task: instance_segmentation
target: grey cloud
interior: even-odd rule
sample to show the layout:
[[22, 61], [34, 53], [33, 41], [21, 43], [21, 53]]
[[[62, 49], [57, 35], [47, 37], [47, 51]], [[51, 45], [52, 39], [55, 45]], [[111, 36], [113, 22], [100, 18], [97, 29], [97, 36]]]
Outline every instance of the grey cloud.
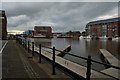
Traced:
[[[5, 3], [3, 4], [3, 8], [4, 10], [5, 8], [8, 19], [8, 28], [10, 27], [14, 27], [14, 29], [24, 30], [31, 29], [36, 25], [48, 25], [52, 26], [54, 31], [60, 31], [65, 30], [67, 31], [72, 29], [73, 30], [78, 30], [83, 31], [87, 22], [89, 22], [93, 20], [98, 18], [100, 16], [108, 15], [112, 15], [116, 13], [116, 11], [115, 11], [118, 6], [118, 3], [116, 2], [42, 2], [36, 3], [26, 2], [18, 3], [20, 2], [15, 3], [9, 2], [10, 3]], [[28, 17], [23, 17], [25, 18], [19, 20], [19, 16], [18, 19], [19, 21], [17, 23], [17, 19], [12, 20], [16, 23], [12, 23], [10, 20], [10, 19], [21, 15], [25, 15]]]

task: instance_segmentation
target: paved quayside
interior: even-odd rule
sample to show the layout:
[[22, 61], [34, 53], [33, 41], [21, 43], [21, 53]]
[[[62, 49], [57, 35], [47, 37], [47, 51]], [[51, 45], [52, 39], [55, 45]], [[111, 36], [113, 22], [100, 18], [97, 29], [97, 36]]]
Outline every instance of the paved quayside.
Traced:
[[15, 78], [26, 79], [24, 80], [32, 78], [37, 79], [37, 78], [44, 79], [55, 80], [53, 79], [59, 78], [57, 79], [62, 78], [63, 80], [65, 79], [72, 80], [71, 77], [70, 77], [62, 72], [56, 68], [56, 75], [52, 75], [52, 65], [44, 58], [42, 58], [42, 63], [40, 63], [42, 64], [38, 63], [38, 57], [31, 58], [27, 58], [31, 56], [31, 54], [30, 53], [26, 53], [28, 52], [20, 45], [15, 43], [17, 42], [13, 40], [9, 40], [7, 44], [2, 53], [3, 60], [1, 61], [3, 62], [2, 69], [2, 78], [5, 79], [12, 78], [17, 79]]

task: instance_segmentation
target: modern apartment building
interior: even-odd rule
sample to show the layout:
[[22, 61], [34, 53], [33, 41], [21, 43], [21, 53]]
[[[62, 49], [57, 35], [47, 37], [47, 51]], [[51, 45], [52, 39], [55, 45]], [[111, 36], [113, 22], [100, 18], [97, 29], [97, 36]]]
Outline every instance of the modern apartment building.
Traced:
[[95, 37], [120, 37], [120, 17], [116, 18], [108, 19], [104, 20], [101, 20], [89, 22], [86, 26], [86, 33], [88, 36]]

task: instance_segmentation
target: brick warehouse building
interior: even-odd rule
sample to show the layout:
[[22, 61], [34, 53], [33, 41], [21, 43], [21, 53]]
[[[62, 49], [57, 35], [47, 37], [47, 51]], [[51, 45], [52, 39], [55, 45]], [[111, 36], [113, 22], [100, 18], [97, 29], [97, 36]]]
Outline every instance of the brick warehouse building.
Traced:
[[90, 22], [86, 25], [86, 33], [88, 36], [95, 37], [120, 37], [120, 17], [116, 18], [109, 19], [103, 20], [101, 20]]
[[0, 11], [0, 38], [3, 40], [7, 39], [7, 18], [5, 14], [5, 11], [1, 10]]
[[51, 37], [52, 35], [52, 28], [49, 26], [35, 26], [34, 29], [34, 36], [45, 37]]

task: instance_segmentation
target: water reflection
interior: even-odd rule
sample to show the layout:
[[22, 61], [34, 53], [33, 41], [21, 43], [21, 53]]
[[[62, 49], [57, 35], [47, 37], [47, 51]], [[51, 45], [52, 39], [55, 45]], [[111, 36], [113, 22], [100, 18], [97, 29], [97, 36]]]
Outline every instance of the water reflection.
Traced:
[[37, 47], [39, 46], [39, 44], [46, 46], [51, 47], [51, 39], [34, 39], [34, 42]]
[[68, 44], [75, 43], [79, 43], [80, 39], [79, 41], [79, 38], [66, 38], [66, 40], [65, 38], [66, 42], [70, 43]]
[[115, 56], [120, 60], [120, 42], [112, 41], [107, 41], [106, 44], [106, 49]]

